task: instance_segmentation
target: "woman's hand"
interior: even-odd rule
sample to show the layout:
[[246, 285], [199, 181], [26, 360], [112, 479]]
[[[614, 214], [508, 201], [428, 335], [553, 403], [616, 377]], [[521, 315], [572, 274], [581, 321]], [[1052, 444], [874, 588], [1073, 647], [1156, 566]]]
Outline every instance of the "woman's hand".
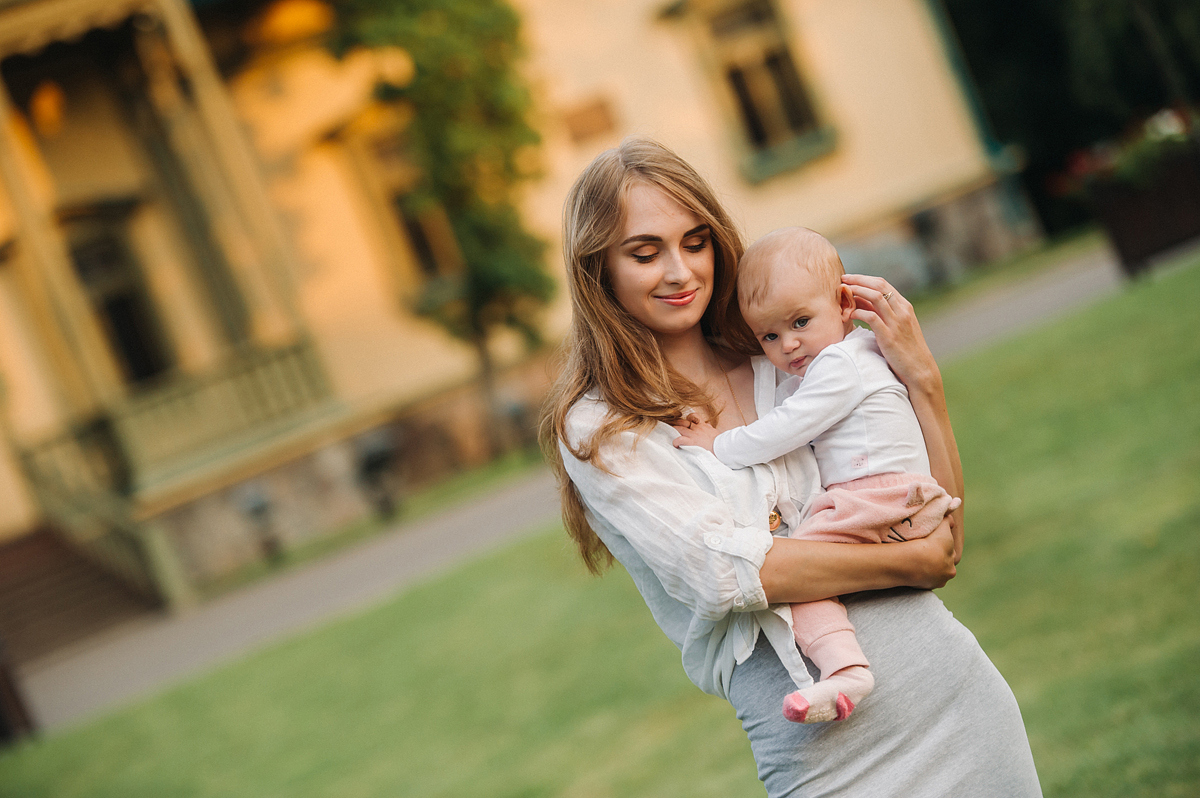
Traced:
[[953, 524], [952, 516], [947, 516], [939, 526], [927, 537], [910, 542], [924, 545], [912, 547], [910, 551], [912, 572], [911, 579], [907, 584], [913, 587], [931, 589], [940, 588], [956, 575], [956, 565], [960, 557], [952, 529]]
[[941, 389], [940, 372], [921, 331], [912, 305], [884, 279], [870, 275], [846, 274], [842, 279], [854, 295], [857, 307], [850, 317], [870, 325], [883, 354], [900, 381], [910, 388], [918, 386], [926, 390]]

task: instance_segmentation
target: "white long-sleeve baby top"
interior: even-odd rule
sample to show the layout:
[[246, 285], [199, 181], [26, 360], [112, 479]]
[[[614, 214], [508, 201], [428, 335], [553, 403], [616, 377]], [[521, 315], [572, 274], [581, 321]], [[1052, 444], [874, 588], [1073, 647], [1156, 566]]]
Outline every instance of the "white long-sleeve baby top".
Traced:
[[748, 425], [722, 433], [714, 441], [714, 455], [733, 469], [768, 462], [811, 443], [816, 458], [823, 487], [883, 473], [930, 473], [928, 456], [919, 424], [905, 388], [888, 367], [872, 332], [858, 327], [839, 342], [826, 347], [813, 360], [803, 378], [793, 377], [779, 384], [777, 406]]

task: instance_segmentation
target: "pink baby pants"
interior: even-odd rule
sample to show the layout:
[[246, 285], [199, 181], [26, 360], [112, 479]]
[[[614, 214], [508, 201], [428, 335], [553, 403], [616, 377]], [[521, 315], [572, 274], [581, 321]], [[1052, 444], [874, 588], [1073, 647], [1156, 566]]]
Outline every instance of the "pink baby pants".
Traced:
[[[906, 473], [877, 475], [832, 485], [813, 501], [806, 518], [790, 536], [798, 539], [850, 543], [888, 543], [924, 538], [939, 526], [948, 512], [958, 507], [962, 500], [951, 497], [931, 476]], [[792, 605], [794, 635], [801, 651], [819, 667], [822, 679], [845, 667], [869, 664], [859, 646], [843, 605], [834, 598]]]

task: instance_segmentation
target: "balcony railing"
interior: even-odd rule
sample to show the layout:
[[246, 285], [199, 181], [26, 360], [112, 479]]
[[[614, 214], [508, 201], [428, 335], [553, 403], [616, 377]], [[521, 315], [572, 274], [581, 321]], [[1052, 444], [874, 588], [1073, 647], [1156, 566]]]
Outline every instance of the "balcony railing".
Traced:
[[271, 439], [282, 430], [294, 426], [307, 415], [328, 405], [330, 390], [310, 344], [300, 343], [285, 348], [249, 351], [236, 357], [216, 371], [204, 375], [182, 379], [160, 389], [132, 397], [112, 415], [113, 423], [133, 474], [135, 490], [172, 476], [204, 459]]
[[311, 344], [306, 341], [278, 349], [244, 351], [211, 372], [174, 381], [168, 385], [136, 395], [91, 422], [63, 432], [21, 451], [27, 474], [48, 517], [81, 548], [133, 586], [171, 602], [165, 591], [177, 591], [181, 573], [177, 563], [172, 563], [161, 532], [134, 520], [135, 500], [148, 488], [161, 487], [265, 447], [331, 408], [331, 392]]

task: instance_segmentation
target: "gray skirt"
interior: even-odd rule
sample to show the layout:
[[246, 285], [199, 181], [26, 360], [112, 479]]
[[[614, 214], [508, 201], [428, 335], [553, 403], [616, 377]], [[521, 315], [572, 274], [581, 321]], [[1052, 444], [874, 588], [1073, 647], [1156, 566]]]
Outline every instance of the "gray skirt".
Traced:
[[762, 634], [753, 655], [733, 671], [729, 697], [749, 737], [761, 780], [771, 798], [790, 796], [851, 796], [855, 798], [1024, 798], [1042, 795], [1020, 712], [1010, 688], [966, 628], [959, 623], [932, 592], [898, 589], [847, 596], [843, 600], [876, 680], [875, 689], [844, 722], [804, 725], [791, 723], [781, 716], [782, 699], [795, 687]]

